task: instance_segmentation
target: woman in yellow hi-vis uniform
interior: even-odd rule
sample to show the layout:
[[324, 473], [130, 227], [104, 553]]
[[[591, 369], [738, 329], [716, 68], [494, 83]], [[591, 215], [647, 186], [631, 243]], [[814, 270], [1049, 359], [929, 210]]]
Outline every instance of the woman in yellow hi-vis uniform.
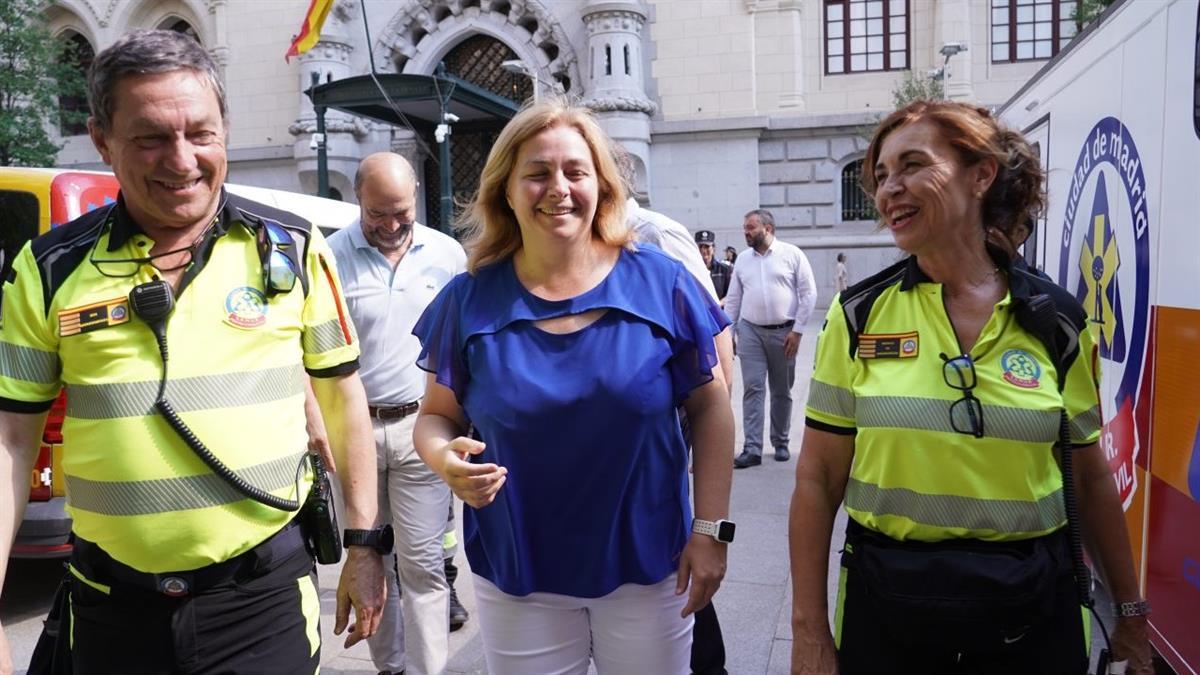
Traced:
[[[1007, 236], [1014, 224], [1044, 208], [1043, 173], [1029, 144], [1016, 132], [1002, 129], [986, 110], [956, 103], [921, 101], [897, 111], [882, 122], [866, 153], [863, 182], [897, 245], [909, 258], [847, 289], [834, 301], [819, 339], [790, 519], [793, 588], [793, 674], [1006, 673], [1062, 675], [1086, 673], [1088, 633], [1073, 572], [1062, 477], [1053, 444], [1069, 430], [1082, 534], [1120, 609], [1113, 644], [1116, 659], [1130, 659], [1131, 672], [1150, 673], [1145, 613], [1136, 582], [1121, 507], [1098, 439], [1101, 428], [1094, 343], [1078, 301], [1051, 283], [1008, 266], [1013, 248]], [[832, 632], [826, 602], [828, 552], [837, 504], [850, 515]]]

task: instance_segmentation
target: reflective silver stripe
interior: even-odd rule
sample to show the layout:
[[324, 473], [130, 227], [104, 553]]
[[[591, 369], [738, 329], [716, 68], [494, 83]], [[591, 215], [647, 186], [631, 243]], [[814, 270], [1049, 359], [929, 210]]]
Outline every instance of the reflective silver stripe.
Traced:
[[333, 320], [309, 328], [303, 335], [302, 344], [305, 354], [317, 354], [327, 352], [345, 346], [347, 343], [339, 321]]
[[[304, 390], [302, 365], [296, 365], [264, 370], [203, 376], [167, 380], [166, 397], [178, 412], [231, 408], [266, 403], [302, 394]], [[69, 385], [67, 399], [67, 416], [81, 419], [107, 419], [153, 415], [153, 405], [159, 386], [157, 380], [99, 385]]]
[[[859, 428], [882, 427], [905, 429], [918, 429], [955, 434], [950, 418], [950, 411], [954, 401], [916, 397], [894, 397], [876, 396], [856, 398], [856, 423]], [[1039, 411], [983, 404], [983, 422], [985, 437], [1030, 442], [1052, 442], [1057, 439], [1058, 411]], [[955, 408], [959, 429], [969, 429], [966, 403]]]
[[1002, 533], [1024, 533], [1045, 531], [1058, 527], [1066, 519], [1060, 489], [1034, 502], [976, 498], [954, 495], [933, 495], [920, 493], [906, 488], [884, 488], [852, 478], [848, 481], [844, 501], [848, 508], [880, 516], [887, 515], [901, 516], [923, 525], [950, 528], [962, 528], [975, 531], [987, 530]]
[[815, 410], [830, 414], [839, 417], [853, 419], [855, 415], [855, 398], [853, 392], [847, 389], [824, 383], [814, 379], [810, 383], [809, 397], [807, 405]]
[[24, 346], [4, 342], [0, 342], [0, 375], [15, 379], [42, 384], [52, 384], [57, 383], [60, 372], [60, 366], [58, 357], [56, 353], [43, 351]]
[[[116, 516], [128, 516], [164, 513], [217, 506], [236, 502], [246, 498], [217, 474], [207, 473], [201, 475], [134, 482], [100, 481], [71, 476], [66, 477], [68, 499], [72, 507], [103, 515]], [[298, 476], [302, 476], [301, 461], [306, 453], [302, 452], [234, 472], [252, 485], [269, 492], [288, 486], [295, 486]], [[297, 499], [294, 489], [283, 497]]]
[[1097, 405], [1081, 413], [1070, 420], [1070, 428], [1071, 440], [1079, 442], [1084, 442], [1102, 428], [1102, 421], [1100, 407]]

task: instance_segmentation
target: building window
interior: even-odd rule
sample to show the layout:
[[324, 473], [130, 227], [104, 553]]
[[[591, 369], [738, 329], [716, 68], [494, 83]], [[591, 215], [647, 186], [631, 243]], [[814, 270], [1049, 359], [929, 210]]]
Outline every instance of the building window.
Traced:
[[1078, 27], [1073, 17], [1078, 5], [1078, 0], [991, 0], [992, 62], [1011, 62], [1052, 58], [1077, 34]]
[[202, 44], [199, 35], [192, 25], [185, 20], [172, 17], [165, 20], [159, 25], [160, 29], [170, 30], [176, 32], [181, 33], [190, 37], [198, 43]]
[[909, 65], [909, 51], [908, 0], [824, 0], [825, 52], [825, 74], [836, 74], [907, 69]]
[[861, 181], [864, 160], [860, 159], [847, 164], [843, 169], [841, 175], [841, 221], [852, 221], [877, 220], [877, 215], [873, 201], [862, 188]]
[[[59, 96], [59, 131], [64, 136], [87, 134], [86, 120], [90, 109], [85, 93], [73, 96]], [[69, 47], [63, 54], [64, 64], [77, 71], [82, 79], [86, 82], [87, 72], [94, 58], [94, 49], [88, 40], [82, 35], [72, 31], [63, 36]]]

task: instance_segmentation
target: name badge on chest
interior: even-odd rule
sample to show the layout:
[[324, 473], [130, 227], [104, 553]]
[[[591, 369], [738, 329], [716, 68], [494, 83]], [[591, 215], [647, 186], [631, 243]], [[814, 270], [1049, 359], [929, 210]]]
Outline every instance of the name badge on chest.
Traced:
[[919, 335], [916, 330], [908, 333], [896, 334], [861, 334], [858, 339], [858, 357], [865, 359], [896, 358], [913, 358], [919, 354]]
[[59, 332], [59, 337], [65, 337], [122, 324], [129, 321], [128, 298], [123, 296], [81, 307], [71, 308], [58, 312]]

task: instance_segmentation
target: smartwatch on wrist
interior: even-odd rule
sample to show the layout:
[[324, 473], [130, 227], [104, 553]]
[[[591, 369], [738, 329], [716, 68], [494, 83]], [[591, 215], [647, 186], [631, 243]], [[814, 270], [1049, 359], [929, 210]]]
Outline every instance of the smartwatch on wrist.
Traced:
[[716, 541], [728, 544], [734, 540], [736, 526], [734, 522], [727, 520], [710, 521], [697, 518], [693, 520], [692, 532], [698, 534], [712, 536]]
[[1113, 614], [1118, 618], [1130, 618], [1147, 616], [1151, 610], [1149, 601], [1141, 600], [1140, 601], [1116, 603], [1113, 606]]
[[360, 546], [372, 548], [381, 555], [386, 555], [392, 552], [394, 541], [394, 533], [391, 524], [386, 524], [370, 529], [345, 529], [343, 535], [343, 546], [348, 549], [352, 546]]

